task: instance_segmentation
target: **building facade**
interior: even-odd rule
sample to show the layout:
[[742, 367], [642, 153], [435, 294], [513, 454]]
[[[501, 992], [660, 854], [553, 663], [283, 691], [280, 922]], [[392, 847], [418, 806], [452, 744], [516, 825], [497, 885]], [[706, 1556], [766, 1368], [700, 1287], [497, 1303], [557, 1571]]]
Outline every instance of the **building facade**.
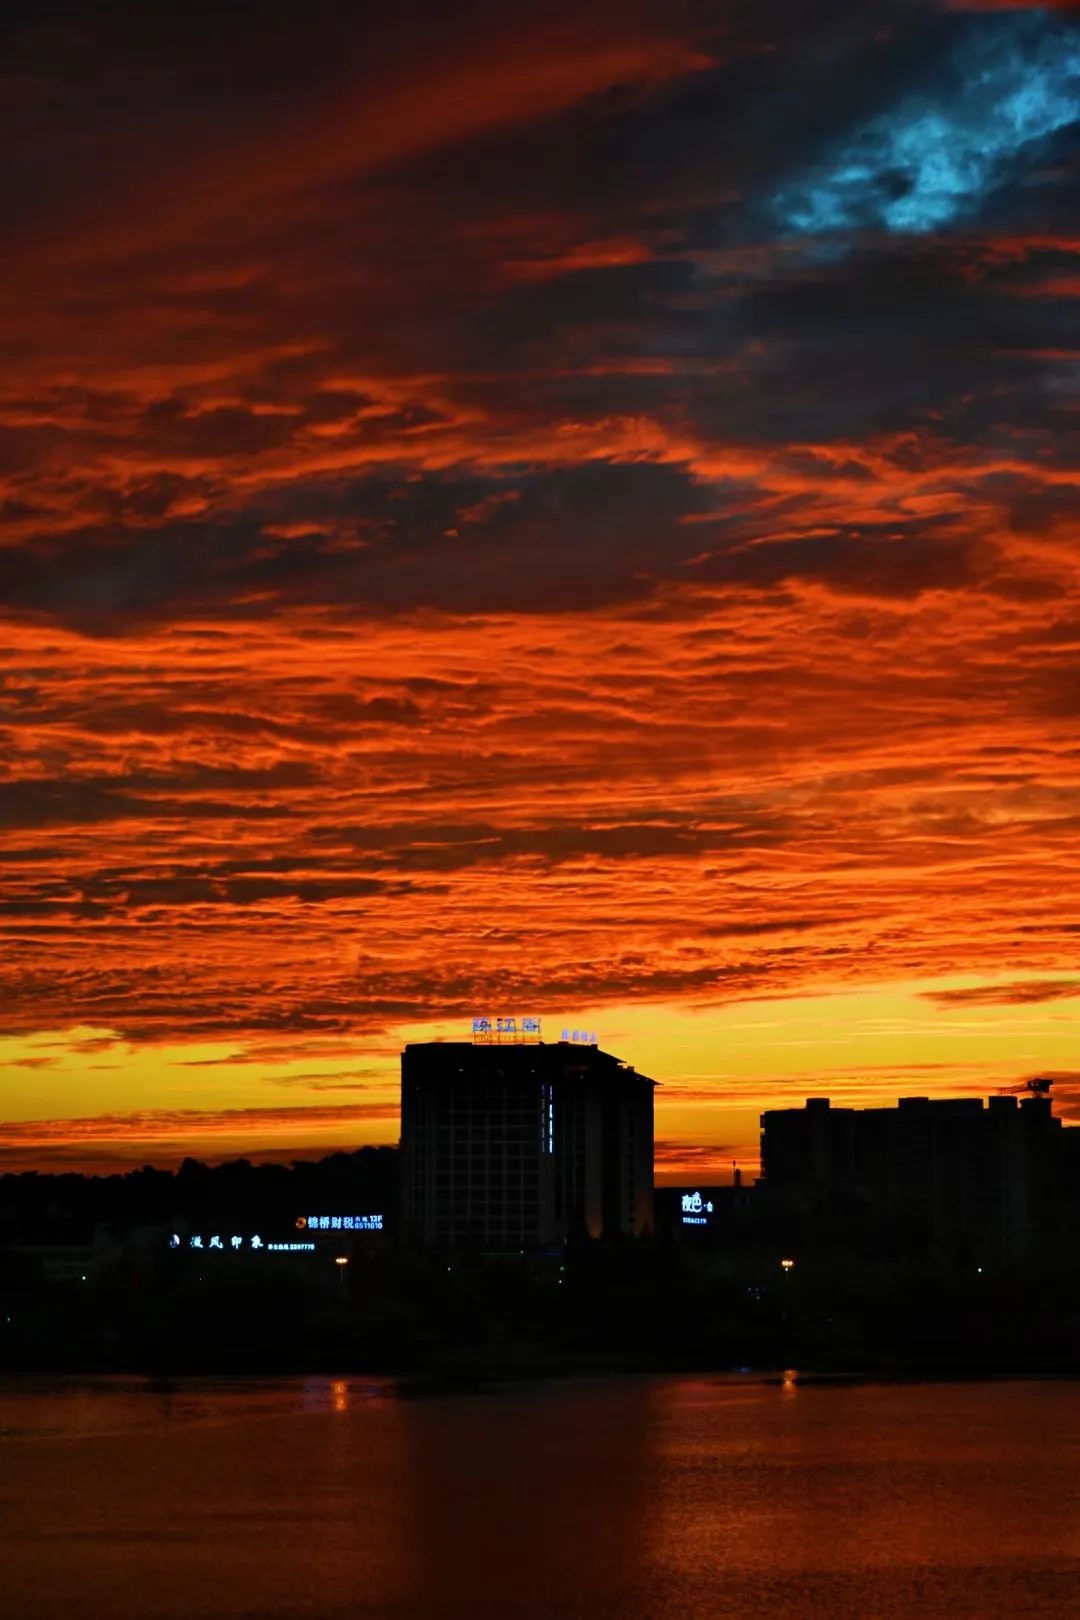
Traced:
[[809, 1099], [804, 1108], [769, 1111], [762, 1116], [762, 1182], [771, 1205], [779, 1199], [805, 1210], [830, 1208], [855, 1219], [860, 1207], [889, 1222], [918, 1249], [957, 1261], [1025, 1259], [1058, 1242], [1063, 1132], [1045, 1090], [1035, 1090], [1020, 1100], [1014, 1095], [944, 1100], [906, 1098], [892, 1108], [833, 1108], [827, 1098]]
[[406, 1242], [434, 1247], [476, 1247], [485, 1252], [530, 1253], [560, 1245], [577, 1236], [638, 1236], [653, 1228], [653, 1082], [598, 1046], [536, 1042], [531, 1044], [423, 1043], [407, 1045], [402, 1056], [402, 1217]]

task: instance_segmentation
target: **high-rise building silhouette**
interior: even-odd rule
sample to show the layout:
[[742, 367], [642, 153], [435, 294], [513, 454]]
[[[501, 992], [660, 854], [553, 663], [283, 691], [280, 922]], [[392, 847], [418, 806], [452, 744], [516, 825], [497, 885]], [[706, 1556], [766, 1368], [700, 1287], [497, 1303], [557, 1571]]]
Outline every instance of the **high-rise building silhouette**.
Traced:
[[762, 1115], [762, 1178], [770, 1204], [780, 1200], [809, 1212], [830, 1210], [856, 1222], [859, 1208], [890, 1221], [899, 1237], [943, 1259], [1021, 1260], [1058, 1241], [1061, 1209], [1062, 1122], [1052, 1114], [1048, 1081], [1036, 1081], [1018, 1089], [1027, 1095], [1001, 1094], [990, 1097], [936, 1100], [919, 1097], [901, 1099], [895, 1108], [834, 1108], [828, 1098], [810, 1098], [803, 1109], [771, 1110]]
[[653, 1226], [653, 1081], [595, 1045], [539, 1042], [498, 1044], [440, 1042], [409, 1044], [402, 1053], [402, 1214], [406, 1240], [424, 1245], [531, 1253], [583, 1236], [640, 1235]]

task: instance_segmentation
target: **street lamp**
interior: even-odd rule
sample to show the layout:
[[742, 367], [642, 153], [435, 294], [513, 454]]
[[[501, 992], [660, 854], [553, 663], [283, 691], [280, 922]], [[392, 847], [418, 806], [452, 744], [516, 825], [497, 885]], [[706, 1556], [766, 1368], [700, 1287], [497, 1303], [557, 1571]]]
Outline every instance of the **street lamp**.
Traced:
[[348, 1296], [348, 1275], [349, 1257], [344, 1255], [335, 1256], [335, 1265], [338, 1269], [339, 1283], [339, 1298], [343, 1304]]

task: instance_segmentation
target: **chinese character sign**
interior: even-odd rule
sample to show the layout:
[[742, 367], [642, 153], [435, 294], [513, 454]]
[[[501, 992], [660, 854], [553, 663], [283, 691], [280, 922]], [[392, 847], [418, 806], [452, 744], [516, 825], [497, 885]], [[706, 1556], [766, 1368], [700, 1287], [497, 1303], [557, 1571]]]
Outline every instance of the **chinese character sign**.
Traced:
[[[315, 1252], [315, 1242], [267, 1242], [258, 1234], [247, 1235], [234, 1233], [226, 1236], [221, 1233], [181, 1235], [175, 1232], [168, 1236], [168, 1247], [172, 1250], [186, 1249], [204, 1254], [214, 1251], [236, 1254], [255, 1251], [296, 1252]], [[380, 1211], [362, 1214], [324, 1214], [296, 1217], [295, 1226], [302, 1233], [384, 1232], [385, 1228], [384, 1216]]]
[[[228, 1250], [222, 1236], [218, 1233], [205, 1238], [202, 1234], [192, 1234], [187, 1241], [187, 1246], [190, 1250], [203, 1251], [239, 1252], [244, 1249], [257, 1250], [266, 1247], [259, 1235], [253, 1235], [249, 1238], [238, 1234], [231, 1235], [228, 1242]], [[172, 1233], [167, 1243], [170, 1249], [178, 1249], [183, 1246], [180, 1234]]]
[[477, 1016], [472, 1019], [472, 1033], [474, 1042], [484, 1044], [504, 1042], [513, 1043], [528, 1043], [540, 1041], [541, 1035], [541, 1018], [534, 1016], [501, 1015], [496, 1017]]
[[704, 1226], [708, 1224], [708, 1217], [712, 1215], [715, 1206], [711, 1200], [704, 1200], [700, 1192], [696, 1191], [691, 1194], [683, 1194], [681, 1199], [682, 1215], [682, 1224], [689, 1225]]

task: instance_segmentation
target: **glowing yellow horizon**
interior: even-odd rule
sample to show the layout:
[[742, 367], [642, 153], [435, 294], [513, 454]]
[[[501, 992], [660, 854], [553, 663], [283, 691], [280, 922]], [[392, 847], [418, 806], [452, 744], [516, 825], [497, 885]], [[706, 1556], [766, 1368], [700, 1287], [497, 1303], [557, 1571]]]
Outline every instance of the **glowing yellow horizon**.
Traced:
[[[1073, 1070], [1080, 1019], [1080, 975], [1061, 981], [1052, 1000], [1025, 1001], [1043, 985], [1037, 977], [952, 975], [934, 980], [780, 998], [761, 997], [710, 1009], [661, 1004], [578, 1007], [577, 1024], [596, 1031], [601, 1045], [660, 1082], [656, 1097], [657, 1174], [660, 1181], [728, 1174], [733, 1161], [752, 1174], [756, 1168], [758, 1116], [768, 1106], [797, 1106], [811, 1093], [856, 1106], [894, 1102], [898, 1096], [984, 1093], [1044, 1072], [1059, 1077], [1059, 1106], [1071, 1111], [1080, 1093], [1080, 1072]], [[373, 1041], [309, 1040], [295, 1057], [234, 1041], [134, 1045], [106, 1030], [80, 1029], [0, 1038], [5, 1120], [0, 1125], [0, 1163], [85, 1168], [152, 1162], [175, 1164], [181, 1157], [298, 1156], [397, 1142], [398, 1129], [398, 1052], [407, 1041], [470, 1039], [469, 1022], [456, 1017], [399, 1024]], [[547, 1016], [543, 1036], [558, 1040], [566, 1020]]]

